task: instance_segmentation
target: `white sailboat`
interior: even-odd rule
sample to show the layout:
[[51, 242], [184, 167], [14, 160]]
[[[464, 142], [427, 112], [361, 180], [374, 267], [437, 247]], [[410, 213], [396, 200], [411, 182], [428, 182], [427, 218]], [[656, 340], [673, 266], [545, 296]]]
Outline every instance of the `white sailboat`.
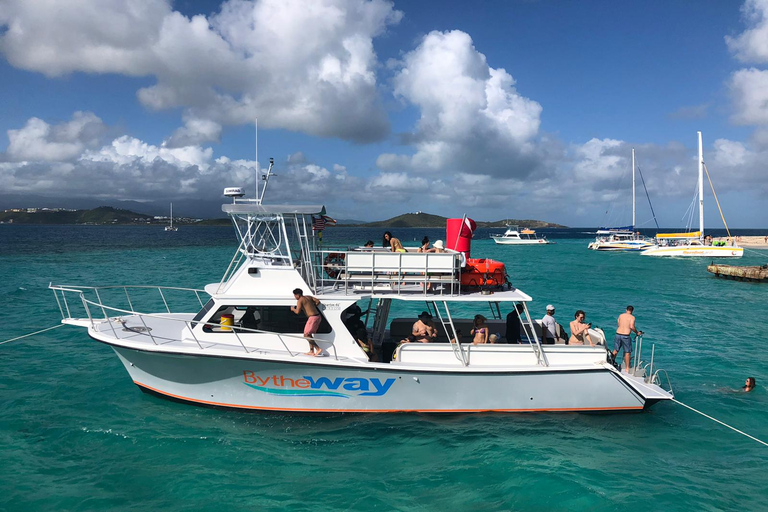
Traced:
[[635, 172], [635, 151], [633, 147], [632, 152], [632, 225], [627, 227], [619, 228], [610, 228], [598, 230], [596, 239], [588, 245], [588, 249], [602, 251], [639, 251], [653, 247], [654, 243], [635, 233], [634, 228], [636, 224], [636, 195]]
[[671, 257], [743, 257], [743, 248], [736, 245], [735, 240], [731, 239], [731, 245], [706, 245], [704, 239], [703, 180], [704, 161], [703, 156], [702, 134], [699, 130], [698, 135], [698, 197], [699, 219], [699, 230], [694, 232], [676, 233], [660, 233], [656, 236], [658, 246], [645, 250], [640, 254], [648, 256]]
[[178, 231], [178, 227], [173, 226], [173, 214], [172, 203], [170, 203], [170, 223], [169, 225], [165, 227], [165, 231], [169, 231], [174, 232]]

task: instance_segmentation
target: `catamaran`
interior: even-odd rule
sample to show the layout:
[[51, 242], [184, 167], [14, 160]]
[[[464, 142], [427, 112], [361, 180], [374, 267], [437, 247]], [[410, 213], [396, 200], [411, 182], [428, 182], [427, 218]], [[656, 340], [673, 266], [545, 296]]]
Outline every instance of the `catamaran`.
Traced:
[[497, 244], [508, 245], [543, 245], [552, 243], [545, 237], [536, 236], [536, 231], [528, 228], [520, 229], [518, 226], [507, 224], [505, 233], [501, 235], [491, 235], [491, 237]]
[[[541, 344], [541, 324], [532, 321], [527, 306], [531, 297], [508, 281], [464, 279], [462, 263], [471, 260], [454, 246], [441, 253], [417, 252], [416, 246], [397, 253], [381, 248], [330, 248], [321, 246], [312, 230], [312, 218], [326, 214], [325, 206], [263, 204], [264, 193], [272, 168], [270, 163], [260, 197], [251, 200], [232, 193], [232, 201], [221, 208], [232, 220], [240, 244], [221, 280], [201, 289], [131, 286], [82, 287], [51, 284], [65, 324], [84, 327], [91, 338], [112, 347], [133, 381], [142, 391], [190, 404], [237, 409], [300, 412], [426, 412], [639, 411], [674, 397], [665, 372], [655, 367], [653, 349], [637, 350], [633, 365], [621, 371], [615, 366], [599, 330], [589, 334], [603, 344], [591, 346]], [[520, 344], [471, 344], [471, 320], [457, 317], [457, 310], [490, 311], [489, 330], [504, 332], [504, 313], [519, 306]], [[307, 318], [293, 313], [295, 288], [319, 300], [320, 325], [316, 333], [308, 335], [320, 348], [319, 356], [306, 353], [310, 345], [303, 334]], [[403, 311], [427, 309], [419, 318], [433, 318], [436, 337], [432, 343], [399, 343], [410, 335], [416, 314], [390, 318], [390, 311]], [[369, 349], [360, 337], [370, 337], [374, 350]], [[368, 308], [363, 321], [360, 305]], [[363, 333], [353, 324], [363, 322]]]
[[173, 232], [178, 231], [178, 228], [173, 225], [173, 214], [172, 203], [170, 203], [170, 224], [164, 228], [166, 232], [167, 231], [171, 231]]
[[734, 239], [729, 237], [730, 242], [722, 245], [706, 244], [704, 236], [704, 210], [703, 175], [705, 167], [703, 157], [702, 135], [699, 130], [698, 135], [698, 192], [699, 230], [680, 233], [660, 233], [656, 235], [658, 246], [642, 251], [641, 255], [664, 257], [742, 257], [744, 249], [737, 245]]
[[601, 251], [640, 251], [654, 246], [653, 242], [646, 239], [634, 230], [636, 223], [636, 195], [635, 172], [635, 151], [632, 147], [632, 225], [630, 226], [615, 228], [601, 228], [596, 232], [597, 236], [595, 240], [588, 245], [589, 249]]

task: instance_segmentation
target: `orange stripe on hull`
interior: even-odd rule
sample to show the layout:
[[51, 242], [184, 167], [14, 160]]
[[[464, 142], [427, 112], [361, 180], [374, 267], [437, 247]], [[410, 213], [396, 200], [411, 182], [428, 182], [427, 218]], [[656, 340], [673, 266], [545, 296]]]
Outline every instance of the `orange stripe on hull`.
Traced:
[[153, 391], [158, 394], [185, 401], [213, 406], [240, 409], [272, 411], [289, 412], [347, 413], [345, 412], [364, 413], [406, 413], [410, 412], [423, 413], [468, 413], [491, 412], [582, 412], [605, 411], [621, 411], [642, 410], [644, 406], [632, 407], [579, 408], [557, 408], [535, 409], [406, 409], [317, 409], [262, 407], [230, 404], [203, 400], [194, 399], [165, 392], [133, 380], [137, 386]]

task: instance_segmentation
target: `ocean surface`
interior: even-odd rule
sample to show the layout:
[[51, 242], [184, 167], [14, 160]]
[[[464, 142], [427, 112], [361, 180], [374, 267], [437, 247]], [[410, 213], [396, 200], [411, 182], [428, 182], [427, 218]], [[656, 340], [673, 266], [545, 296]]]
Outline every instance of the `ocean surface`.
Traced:
[[[84, 329], [66, 326], [0, 346], [0, 510], [134, 511], [391, 510], [413, 511], [518, 510], [567, 511], [579, 510], [768, 511], [768, 448], [674, 403], [660, 403], [645, 413], [627, 414], [336, 415], [322, 416], [222, 411], [181, 404], [140, 393], [109, 346], [89, 340]], [[588, 320], [612, 334], [616, 318], [629, 303], [635, 306], [638, 327], [646, 332], [645, 345], [655, 344], [656, 364], [667, 370], [678, 400], [768, 442], [768, 353], [765, 349], [768, 285], [721, 280], [706, 273], [707, 260], [664, 259], [588, 251], [589, 230], [543, 230], [557, 244], [532, 248], [496, 246], [481, 229], [472, 245], [473, 256], [504, 260], [513, 284], [533, 296], [532, 312], [541, 317], [548, 302], [556, 306], [558, 322], [567, 325], [576, 309], [586, 310]], [[220, 280], [237, 246], [230, 227], [182, 227], [174, 234], [157, 227], [41, 226], [0, 225], [0, 292], [7, 310], [0, 321], [0, 342], [58, 324], [61, 316], [48, 283], [80, 285], [141, 284], [197, 288]], [[361, 244], [369, 238], [380, 244], [381, 230], [331, 227], [325, 231], [325, 244]], [[391, 229], [407, 245], [416, 245], [425, 234], [433, 240], [444, 238], [443, 230]], [[768, 264], [768, 250], [747, 250], [737, 265]], [[738, 391], [748, 375], [756, 377], [759, 386], [752, 394]], [[744, 229], [742, 235], [763, 233]]]

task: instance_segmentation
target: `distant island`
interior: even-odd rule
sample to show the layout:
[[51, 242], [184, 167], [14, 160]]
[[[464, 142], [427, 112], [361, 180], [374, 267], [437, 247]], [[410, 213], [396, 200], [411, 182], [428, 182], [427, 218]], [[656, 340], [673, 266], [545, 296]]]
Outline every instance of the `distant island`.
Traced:
[[[57, 208], [22, 208], [10, 209], [0, 212], [0, 223], [7, 224], [65, 224], [98, 225], [165, 225], [170, 221], [167, 216], [155, 216], [138, 213], [123, 209], [103, 206], [94, 209], [84, 210]], [[422, 212], [404, 214], [385, 220], [372, 222], [350, 221], [339, 221], [338, 226], [382, 228], [445, 228], [447, 218]], [[532, 228], [563, 228], [567, 226], [530, 219], [521, 220], [511, 219], [494, 221], [476, 221], [478, 227], [491, 228], [502, 228], [507, 224], [517, 225]], [[174, 223], [180, 225], [228, 225], [232, 222], [227, 218], [199, 219], [174, 216]]]
[[[446, 226], [446, 217], [420, 212], [413, 212], [400, 215], [386, 220], [373, 222], [350, 224], [339, 222], [339, 226], [394, 228], [441, 228]], [[496, 221], [475, 221], [478, 227], [485, 228], [503, 228], [508, 224], [531, 228], [563, 228], [568, 227], [559, 224], [530, 219], [504, 219]]]

